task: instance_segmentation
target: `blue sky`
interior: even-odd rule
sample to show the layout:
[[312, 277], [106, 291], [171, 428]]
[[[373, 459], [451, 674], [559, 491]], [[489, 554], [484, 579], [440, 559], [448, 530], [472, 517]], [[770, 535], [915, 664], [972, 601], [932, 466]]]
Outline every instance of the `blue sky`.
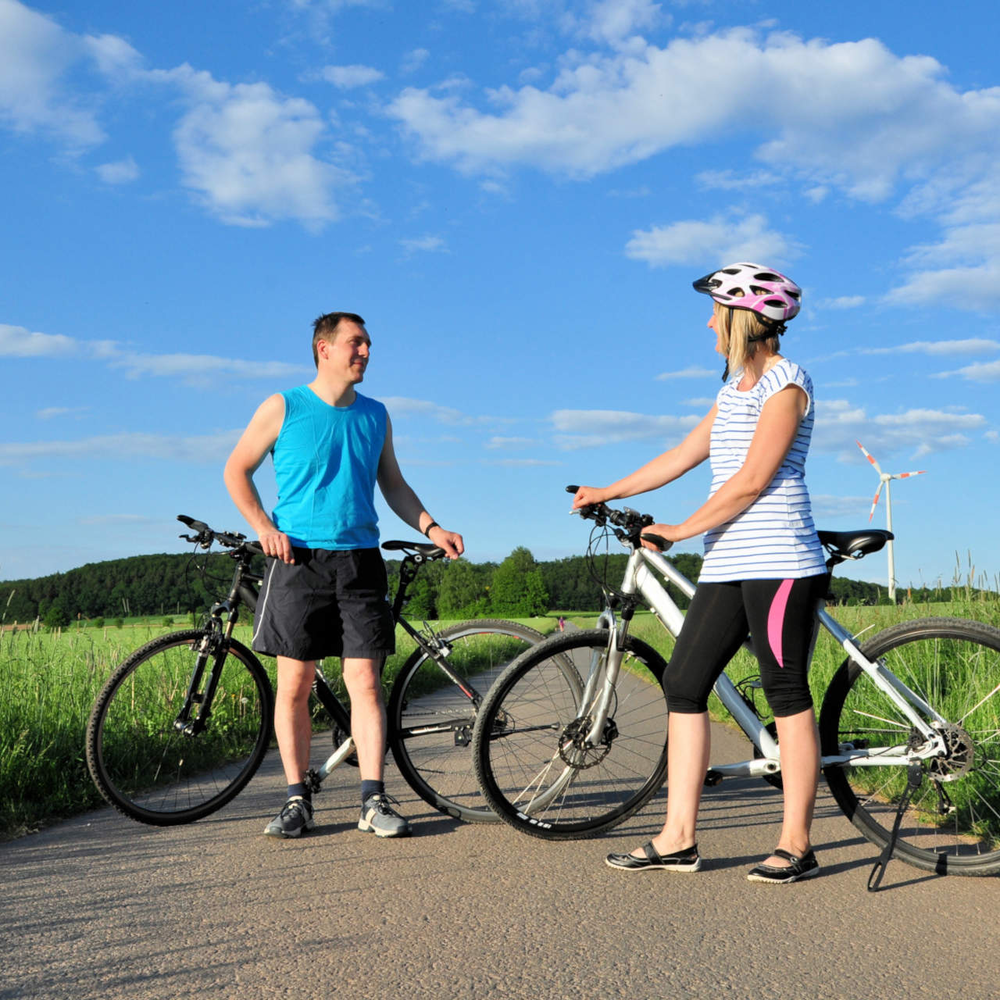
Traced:
[[[437, 520], [465, 534], [469, 559], [500, 559], [521, 543], [543, 559], [583, 551], [587, 529], [568, 513], [567, 482], [608, 483], [679, 440], [709, 407], [720, 384], [706, 301], [689, 283], [721, 264], [745, 258], [784, 268], [804, 288], [804, 309], [786, 334], [784, 352], [807, 367], [816, 385], [817, 422], [807, 474], [819, 527], [864, 527], [878, 479], [854, 443], [859, 438], [888, 472], [929, 470], [892, 491], [899, 583], [951, 582], [957, 561], [996, 583], [1000, 354], [1000, 88], [995, 53], [1000, 20], [995, 2], [966, 3], [947, 17], [930, 1], [827, 4], [621, 0], [275, 0], [156, 4], [0, 1], [0, 182], [4, 194], [1, 286], [0, 579], [34, 576], [122, 555], [180, 550], [174, 516], [182, 511], [227, 528], [241, 525], [221, 482], [222, 463], [253, 410], [267, 395], [311, 378], [310, 323], [318, 313], [343, 308], [365, 316], [375, 347], [363, 390], [390, 406], [402, 468]], [[679, 521], [705, 498], [707, 467], [634, 504], [665, 521]], [[885, 580], [886, 560], [879, 554], [847, 570], [850, 576]], [[385, 511], [382, 537], [413, 536]], [[261, 469], [262, 493], [273, 499], [271, 473]]]

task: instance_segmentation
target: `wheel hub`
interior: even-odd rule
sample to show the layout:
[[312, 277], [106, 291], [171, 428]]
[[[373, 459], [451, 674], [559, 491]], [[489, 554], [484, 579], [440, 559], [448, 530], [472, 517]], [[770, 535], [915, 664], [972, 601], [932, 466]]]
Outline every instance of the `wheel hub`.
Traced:
[[594, 744], [587, 739], [587, 735], [593, 725], [593, 719], [589, 716], [573, 720], [564, 729], [559, 740], [559, 755], [564, 762], [577, 769], [586, 769], [601, 763], [610, 751], [612, 743], [619, 733], [613, 719], [606, 720], [600, 743]]
[[939, 730], [944, 742], [946, 751], [945, 756], [930, 760], [928, 772], [933, 779], [939, 781], [956, 780], [970, 771], [975, 763], [975, 745], [972, 739], [960, 726], [945, 723]]

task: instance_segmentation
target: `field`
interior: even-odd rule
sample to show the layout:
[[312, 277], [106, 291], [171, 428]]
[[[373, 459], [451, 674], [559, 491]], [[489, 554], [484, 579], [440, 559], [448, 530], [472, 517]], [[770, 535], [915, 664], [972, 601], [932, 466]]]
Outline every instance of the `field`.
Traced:
[[[103, 803], [87, 773], [84, 757], [84, 732], [93, 698], [112, 671], [131, 651], [158, 635], [189, 625], [179, 620], [172, 629], [157, 621], [124, 628], [70, 628], [56, 632], [8, 631], [0, 635], [0, 839], [13, 837]], [[975, 595], [943, 604], [837, 608], [834, 615], [853, 632], [866, 638], [899, 621], [932, 615], [967, 617], [1000, 626], [1000, 602]], [[824, 634], [817, 645], [811, 679], [818, 705], [830, 677], [843, 658], [843, 652]], [[638, 613], [632, 625], [633, 632], [669, 658], [672, 642], [649, 613]], [[412, 648], [412, 641], [400, 632], [397, 653], [389, 662], [385, 675], [387, 687]], [[757, 673], [755, 662], [742, 652], [729, 670], [734, 681]], [[555, 628], [555, 616], [525, 622], [546, 633]], [[566, 615], [581, 628], [593, 627], [595, 616]], [[1000, 683], [1000, 675], [977, 680], [987, 690]], [[237, 628], [237, 639], [249, 643], [249, 627]], [[265, 659], [265, 664], [273, 674], [273, 664]]]
[[[95, 697], [116, 666], [151, 638], [191, 626], [189, 619], [178, 618], [173, 626], [164, 626], [159, 618], [146, 623], [131, 621], [125, 627], [85, 628], [72, 627], [55, 631], [8, 630], [0, 634], [0, 840], [14, 837], [103, 803], [87, 771], [84, 750], [86, 723]], [[398, 670], [415, 647], [407, 633], [397, 629], [397, 651], [388, 661], [383, 675], [386, 694]], [[542, 632], [552, 632], [556, 624], [554, 617], [523, 621]], [[234, 637], [250, 645], [250, 626], [239, 626]], [[339, 671], [326, 669], [327, 679], [339, 690]], [[261, 656], [274, 685], [274, 661]]]

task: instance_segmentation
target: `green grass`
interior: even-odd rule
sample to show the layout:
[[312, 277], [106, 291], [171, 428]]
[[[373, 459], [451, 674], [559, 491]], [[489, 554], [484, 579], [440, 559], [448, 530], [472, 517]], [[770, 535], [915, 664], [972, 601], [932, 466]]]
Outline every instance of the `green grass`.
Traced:
[[[103, 803], [86, 770], [84, 751], [85, 726], [95, 696], [115, 667], [133, 651], [155, 636], [190, 627], [190, 622], [177, 617], [174, 628], [164, 628], [159, 617], [120, 629], [110, 625], [102, 629], [71, 627], [55, 633], [7, 632], [0, 635], [0, 840], [18, 835]], [[865, 639], [902, 620], [935, 615], [972, 618], [1000, 627], [1000, 601], [972, 595], [948, 603], [873, 607], [838, 607], [832, 613], [847, 629]], [[845, 653], [823, 632], [819, 638], [810, 678], [817, 703]], [[673, 641], [649, 612], [638, 612], [632, 624], [632, 631], [669, 659]], [[397, 653], [389, 659], [384, 674], [385, 691], [415, 646], [409, 636], [397, 630]], [[756, 662], [741, 652], [728, 670], [734, 682], [757, 673]], [[523, 621], [545, 634], [557, 628], [557, 613]], [[565, 612], [566, 618], [582, 628], [593, 628], [597, 616]], [[1000, 682], [1000, 677], [979, 677], [977, 681], [987, 691]], [[336, 661], [327, 676], [336, 689], [339, 685], [339, 670]], [[240, 626], [235, 637], [249, 645], [249, 626]], [[717, 718], [723, 715], [714, 698], [710, 709]], [[273, 663], [262, 657], [273, 676]]]
[[[54, 632], [8, 631], [0, 634], [0, 840], [17, 836], [104, 803], [87, 772], [84, 748], [86, 725], [95, 696], [116, 667], [140, 646], [159, 635], [191, 627], [190, 621], [177, 616], [174, 627], [164, 627], [160, 616], [146, 620], [131, 620], [121, 630], [112, 624], [102, 629], [71, 627]], [[397, 628], [397, 651], [388, 661], [382, 678], [386, 691], [416, 644], [404, 631]], [[336, 659], [326, 665], [325, 672], [334, 689], [345, 698]], [[554, 617], [521, 622], [546, 634], [557, 626]], [[250, 645], [250, 626], [239, 626], [234, 636], [246, 645]], [[274, 663], [269, 658], [261, 659], [274, 682]]]

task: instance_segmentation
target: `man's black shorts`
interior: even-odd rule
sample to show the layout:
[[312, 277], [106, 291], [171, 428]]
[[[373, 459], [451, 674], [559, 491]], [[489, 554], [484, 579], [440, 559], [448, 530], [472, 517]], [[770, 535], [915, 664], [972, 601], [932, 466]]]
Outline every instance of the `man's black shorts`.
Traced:
[[269, 558], [256, 610], [252, 645], [255, 651], [269, 655], [278, 655], [306, 661], [332, 656], [380, 658], [394, 651], [395, 626], [388, 601], [388, 587], [385, 566], [378, 549], [344, 550], [308, 549], [295, 547], [293, 565]]

